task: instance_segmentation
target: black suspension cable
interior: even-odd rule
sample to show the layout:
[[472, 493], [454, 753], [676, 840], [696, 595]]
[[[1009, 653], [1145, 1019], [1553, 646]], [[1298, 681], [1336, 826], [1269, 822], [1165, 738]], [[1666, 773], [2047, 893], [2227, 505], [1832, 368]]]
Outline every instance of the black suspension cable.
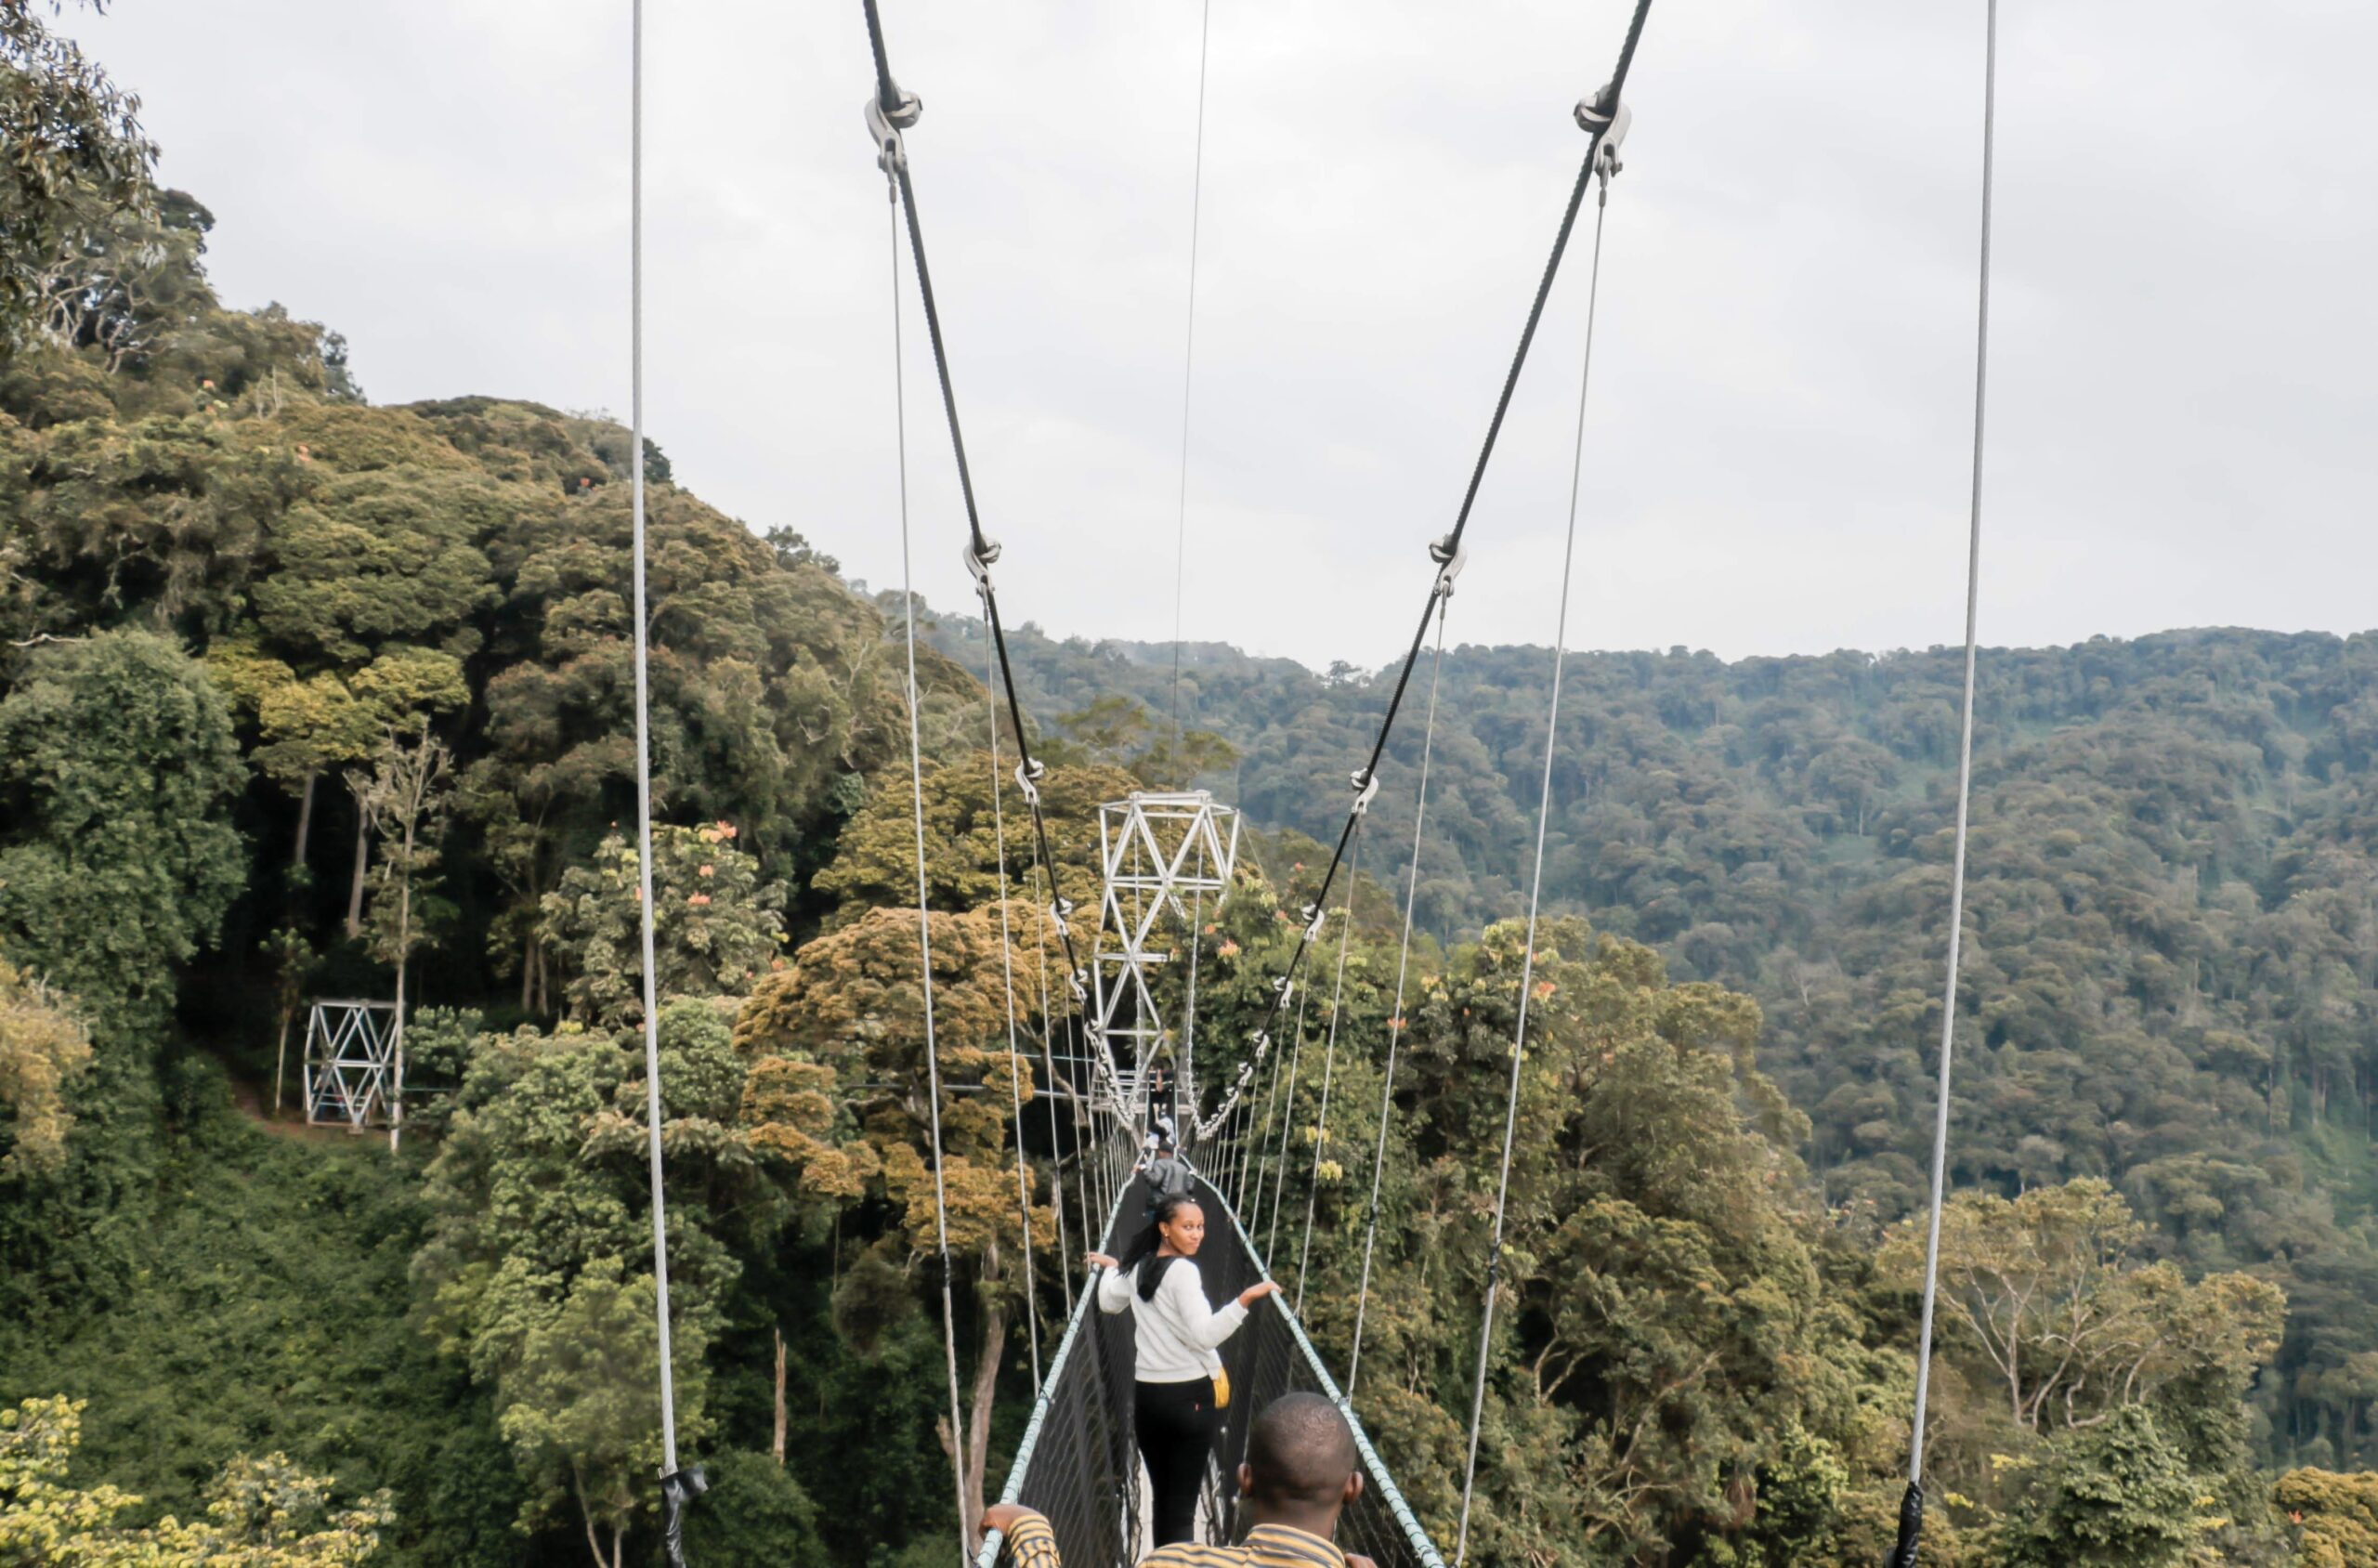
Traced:
[[966, 514], [969, 535], [965, 561], [981, 598], [1019, 757], [1015, 774], [1030, 814], [1037, 861], [1048, 869], [1052, 914], [1065, 955], [1070, 993], [1078, 1009], [1086, 997], [1088, 981], [1065, 918], [1071, 908], [1059, 883], [1039, 788], [1046, 765], [1034, 758], [989, 569], [1000, 548], [987, 538], [981, 524], [908, 164], [901, 134], [921, 117], [921, 100], [899, 88], [891, 74], [877, 0], [862, 0], [876, 74], [876, 94], [868, 117], [882, 165], [896, 185]]
[[[1460, 570], [1467, 527], [1586, 196], [1609, 143], [1624, 134], [1622, 98], [1652, 1], [1637, 1], [1609, 84], [1577, 108], [1577, 119], [1590, 138], [1451, 530], [1430, 547], [1439, 570], [1405, 656], [1365, 764], [1352, 776], [1357, 797], [1339, 835], [1312, 908], [1325, 908], [1358, 823], [1377, 789], [1378, 769], [1419, 658], [1440, 595], [1450, 591], [1451, 576]], [[1252, 1036], [1258, 1052], [1265, 1050], [1286, 998], [1276, 996]], [[1293, 981], [1307, 958], [1316, 928], [1309, 916], [1306, 932], [1284, 972]], [[1234, 1100], [1248, 1079], [1244, 1073], [1231, 1093]]]

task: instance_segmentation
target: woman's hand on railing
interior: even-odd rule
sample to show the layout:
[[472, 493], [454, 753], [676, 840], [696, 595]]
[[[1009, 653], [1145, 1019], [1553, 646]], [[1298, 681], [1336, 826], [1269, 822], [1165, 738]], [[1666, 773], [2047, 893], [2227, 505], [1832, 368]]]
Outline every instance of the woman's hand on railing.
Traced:
[[1264, 1297], [1278, 1293], [1281, 1287], [1276, 1281], [1268, 1279], [1260, 1282], [1242, 1292], [1238, 1298], [1239, 1305], [1250, 1309]]
[[1113, 1269], [1120, 1268], [1117, 1259], [1094, 1251], [1085, 1253], [1085, 1261], [1088, 1266]]

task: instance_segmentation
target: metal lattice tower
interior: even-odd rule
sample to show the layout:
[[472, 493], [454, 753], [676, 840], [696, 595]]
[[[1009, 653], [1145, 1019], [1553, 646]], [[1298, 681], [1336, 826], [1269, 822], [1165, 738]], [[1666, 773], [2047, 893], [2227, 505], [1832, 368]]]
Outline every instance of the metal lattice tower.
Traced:
[[378, 1120], [385, 1123], [393, 1089], [397, 1045], [396, 1007], [393, 1002], [345, 1000], [314, 1001], [310, 1009], [305, 1044], [302, 1078], [308, 1124], [344, 1123], [358, 1131]]
[[[1112, 1075], [1101, 1074], [1103, 1107], [1130, 1122], [1138, 1122], [1150, 1070], [1165, 1054], [1172, 1037], [1150, 987], [1152, 970], [1174, 960], [1169, 937], [1185, 933], [1194, 950], [1199, 911], [1222, 908], [1231, 884], [1240, 826], [1238, 813], [1200, 792], [1141, 792], [1100, 806], [1102, 908], [1091, 962], [1094, 1037], [1103, 1040]], [[1187, 1096], [1193, 1065], [1185, 1050], [1173, 1065], [1178, 1091]]]

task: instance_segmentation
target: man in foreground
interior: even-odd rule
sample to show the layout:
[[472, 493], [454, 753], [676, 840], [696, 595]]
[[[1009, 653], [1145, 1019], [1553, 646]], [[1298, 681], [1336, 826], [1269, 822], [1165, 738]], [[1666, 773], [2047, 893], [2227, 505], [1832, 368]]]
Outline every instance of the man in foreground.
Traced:
[[[1374, 1568], [1367, 1559], [1340, 1552], [1332, 1540], [1341, 1511], [1362, 1495], [1364, 1484], [1352, 1430], [1337, 1406], [1318, 1394], [1300, 1392], [1282, 1396], [1256, 1417], [1237, 1479], [1253, 1526], [1240, 1546], [1181, 1544], [1160, 1548], [1142, 1561], [1145, 1568]], [[1015, 1568], [1062, 1568], [1059, 1549], [1048, 1521], [1036, 1510], [1003, 1503], [985, 1510], [983, 1527], [1004, 1533], [1009, 1559]]]

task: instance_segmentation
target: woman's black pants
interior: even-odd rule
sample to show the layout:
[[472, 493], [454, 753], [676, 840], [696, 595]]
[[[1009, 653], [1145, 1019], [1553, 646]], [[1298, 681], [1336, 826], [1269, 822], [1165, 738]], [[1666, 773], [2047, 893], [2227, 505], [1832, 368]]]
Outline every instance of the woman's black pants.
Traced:
[[1152, 1545], [1158, 1547], [1192, 1541], [1196, 1507], [1208, 1462], [1215, 1417], [1212, 1382], [1200, 1377], [1182, 1383], [1135, 1383], [1135, 1425], [1138, 1445], [1151, 1479]]

